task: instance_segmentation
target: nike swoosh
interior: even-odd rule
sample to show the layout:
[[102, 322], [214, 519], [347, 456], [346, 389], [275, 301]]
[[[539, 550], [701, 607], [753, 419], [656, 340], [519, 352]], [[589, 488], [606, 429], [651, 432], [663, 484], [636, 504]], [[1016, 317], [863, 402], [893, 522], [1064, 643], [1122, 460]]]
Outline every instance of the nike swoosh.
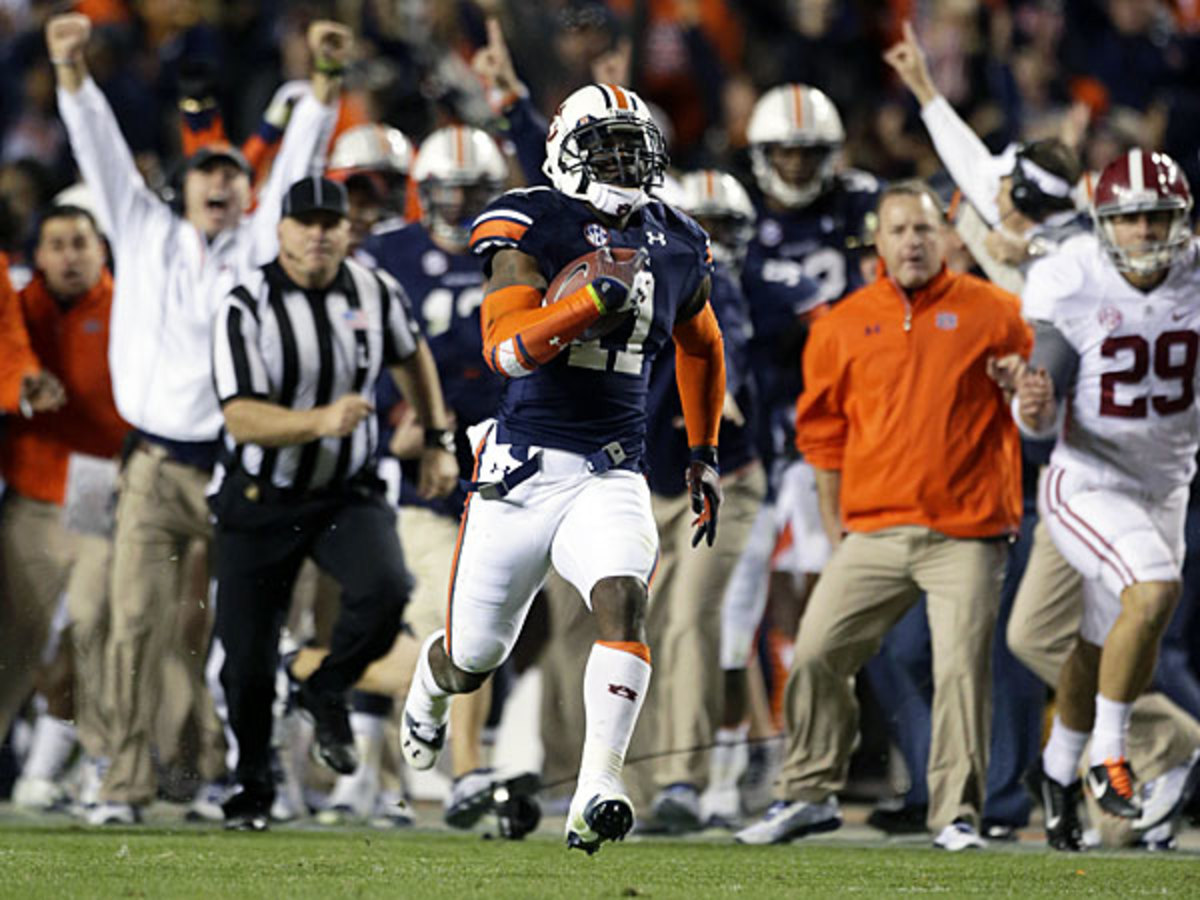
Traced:
[[1172, 313], [1172, 319], [1177, 321], [1183, 318], [1188, 315], [1188, 311], [1177, 311]]
[[1088, 781], [1089, 787], [1095, 799], [1099, 801], [1109, 789], [1109, 784], [1104, 779], [1095, 779], [1089, 772]]

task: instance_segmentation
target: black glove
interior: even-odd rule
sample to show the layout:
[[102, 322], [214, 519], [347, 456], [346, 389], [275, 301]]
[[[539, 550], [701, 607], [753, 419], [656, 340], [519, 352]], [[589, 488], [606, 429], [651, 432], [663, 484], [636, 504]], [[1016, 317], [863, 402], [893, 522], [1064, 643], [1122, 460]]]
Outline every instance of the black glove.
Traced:
[[702, 539], [711, 547], [716, 535], [719, 506], [723, 498], [718, 465], [716, 447], [694, 447], [691, 452], [691, 460], [685, 473], [693, 511], [698, 515], [692, 524], [696, 528], [692, 540], [692, 546], [696, 548]]

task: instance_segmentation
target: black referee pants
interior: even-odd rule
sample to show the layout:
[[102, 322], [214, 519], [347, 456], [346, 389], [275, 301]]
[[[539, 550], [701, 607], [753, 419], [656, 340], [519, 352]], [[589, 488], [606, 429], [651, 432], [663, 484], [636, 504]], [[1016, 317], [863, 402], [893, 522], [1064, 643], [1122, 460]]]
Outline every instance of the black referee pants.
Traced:
[[217, 516], [215, 535], [217, 592], [215, 634], [224, 657], [220, 677], [226, 697], [230, 727], [237, 742], [237, 779], [249, 801], [267, 811], [274, 797], [270, 752], [279, 634], [289, 609], [294, 583], [303, 560], [308, 557], [341, 585], [341, 609], [333, 631], [330, 652], [307, 682], [315, 692], [345, 694], [369, 664], [387, 653], [400, 630], [402, 613], [410, 592], [410, 577], [406, 571], [392, 511], [378, 491], [357, 485], [337, 494], [289, 501], [262, 500], [257, 486], [239, 472], [230, 473], [211, 504]]

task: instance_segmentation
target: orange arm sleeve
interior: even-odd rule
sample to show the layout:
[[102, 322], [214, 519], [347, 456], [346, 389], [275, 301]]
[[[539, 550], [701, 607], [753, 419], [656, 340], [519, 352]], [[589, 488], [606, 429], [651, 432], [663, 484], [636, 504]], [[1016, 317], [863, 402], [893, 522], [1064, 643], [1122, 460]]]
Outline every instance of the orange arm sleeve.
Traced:
[[23, 376], [40, 371], [41, 366], [32, 349], [19, 299], [8, 278], [7, 259], [0, 253], [0, 411], [14, 413], [19, 410], [20, 388]]
[[601, 316], [600, 303], [592, 287], [587, 285], [555, 303], [545, 307], [541, 307], [542, 291], [527, 285], [514, 285], [493, 291], [485, 296], [481, 311], [481, 326], [485, 361], [494, 371], [507, 377], [523, 377], [551, 360]]
[[717, 446], [725, 392], [725, 370], [723, 340], [717, 320], [710, 304], [706, 303], [699, 313], [674, 328], [673, 335], [676, 345], [676, 378], [683, 410], [689, 447]]

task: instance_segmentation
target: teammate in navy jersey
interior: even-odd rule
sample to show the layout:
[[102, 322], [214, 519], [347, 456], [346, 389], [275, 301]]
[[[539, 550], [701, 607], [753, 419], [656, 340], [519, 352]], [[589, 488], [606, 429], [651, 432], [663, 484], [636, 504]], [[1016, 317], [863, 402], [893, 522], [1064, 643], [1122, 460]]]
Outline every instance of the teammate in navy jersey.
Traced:
[[747, 351], [751, 333], [745, 299], [738, 282], [739, 268], [754, 221], [754, 209], [743, 187], [730, 175], [709, 169], [684, 175], [679, 184], [678, 206], [695, 217], [710, 235], [714, 262], [710, 302], [723, 332], [726, 366], [726, 401], [720, 432], [723, 500], [721, 530], [710, 553], [691, 553], [689, 504], [683, 472], [688, 450], [679, 396], [674, 386], [676, 370], [674, 353], [663, 351], [654, 360], [650, 382], [648, 453], [653, 509], [660, 537], [660, 556], [648, 624], [650, 643], [659, 652], [659, 663], [646, 708], [649, 719], [638, 732], [633, 752], [639, 757], [650, 755], [654, 761], [639, 768], [639, 787], [656, 789], [651, 815], [657, 827], [676, 834], [704, 827], [708, 810], [702, 809], [701, 796], [710, 785], [710, 746], [717, 735], [723, 712], [723, 599], [763, 502], [766, 480], [754, 443], [755, 387]]
[[[644, 630], [647, 586], [658, 544], [643, 467], [649, 362], [673, 337], [691, 460], [686, 476], [699, 539], [714, 540], [720, 498], [716, 448], [725, 387], [722, 341], [709, 299], [711, 258], [704, 232], [686, 216], [650, 198], [648, 191], [661, 182], [666, 163], [662, 139], [640, 98], [619, 86], [593, 84], [574, 92], [559, 108], [548, 132], [546, 173], [555, 187], [508, 192], [475, 221], [470, 247], [483, 258], [487, 281], [481, 315], [485, 360], [507, 379], [497, 420], [475, 427], [475, 487], [463, 512], [445, 632], [436, 632], [423, 646], [405, 708], [402, 750], [414, 768], [431, 767], [443, 743], [449, 696], [474, 690], [509, 655], [535, 594], [552, 565], [592, 607], [599, 639], [591, 650], [584, 675], [585, 739], [579, 777], [566, 822], [567, 844], [593, 853], [603, 841], [621, 839], [633, 825], [633, 809], [620, 780], [626, 750], [649, 682], [651, 661]], [[593, 274], [591, 282], [543, 307], [545, 287], [569, 262], [599, 247], [637, 248], [635, 258]], [[609, 332], [601, 338], [584, 334], [594, 325]]]
[[[482, 302], [484, 277], [477, 259], [468, 252], [471, 221], [503, 190], [509, 166], [492, 138], [478, 129], [452, 125], [434, 132], [422, 144], [411, 173], [421, 199], [422, 221], [378, 231], [363, 247], [363, 253], [397, 279], [407, 294], [436, 362], [445, 400], [456, 425], [454, 442], [463, 471], [470, 472], [472, 463], [466, 428], [496, 414], [503, 379], [484, 365], [479, 311]], [[406, 677], [412, 670], [421, 641], [444, 623], [448, 577], [456, 545], [458, 520], [467, 496], [461, 489], [444, 499], [423, 499], [417, 491], [417, 458], [424, 439], [409, 409], [392, 383], [379, 388], [375, 404], [381, 416], [381, 431], [393, 455], [381, 462], [380, 470], [394, 486], [401, 508], [399, 523], [402, 544], [409, 549], [417, 584], [406, 618], [413, 635], [400, 638], [389, 660], [402, 668]], [[453, 703], [453, 786], [445, 804], [445, 820], [454, 827], [470, 828], [489, 808], [494, 776], [482, 764], [481, 733], [492, 700], [490, 686]]]
[[770, 436], [764, 433], [759, 447], [773, 458], [790, 446], [794, 405], [801, 388], [799, 356], [808, 317], [864, 284], [857, 257], [864, 222], [874, 211], [880, 186], [873, 175], [855, 170], [838, 170], [836, 160], [846, 137], [837, 109], [823, 92], [806, 85], [788, 84], [769, 89], [756, 104], [747, 130], [753, 169], [760, 195], [758, 228], [749, 246], [743, 272], [743, 287], [749, 300], [756, 339], [750, 350], [762, 379], [763, 400], [770, 413]]

